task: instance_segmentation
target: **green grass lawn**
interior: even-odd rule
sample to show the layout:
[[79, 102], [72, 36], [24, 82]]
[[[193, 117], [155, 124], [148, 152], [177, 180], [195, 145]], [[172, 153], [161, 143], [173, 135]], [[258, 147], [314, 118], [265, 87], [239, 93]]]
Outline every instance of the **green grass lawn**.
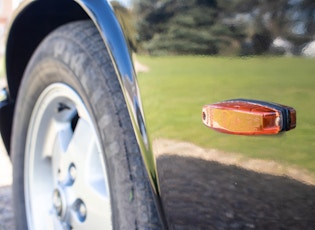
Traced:
[[[206, 57], [191, 56], [181, 57], [151, 57], [139, 56], [139, 61], [150, 67], [150, 71], [146, 73], [139, 73], [138, 78], [148, 125], [152, 138], [162, 137], [167, 138], [192, 142], [206, 148], [214, 148], [230, 152], [240, 153], [245, 156], [263, 159], [273, 159], [285, 164], [296, 165], [315, 172], [315, 59], [258, 57], [248, 58]], [[251, 137], [221, 134], [207, 128], [201, 122], [201, 109], [203, 105], [234, 98], [244, 98], [264, 100], [292, 106], [297, 110], [297, 129], [277, 136], [255, 136]]]

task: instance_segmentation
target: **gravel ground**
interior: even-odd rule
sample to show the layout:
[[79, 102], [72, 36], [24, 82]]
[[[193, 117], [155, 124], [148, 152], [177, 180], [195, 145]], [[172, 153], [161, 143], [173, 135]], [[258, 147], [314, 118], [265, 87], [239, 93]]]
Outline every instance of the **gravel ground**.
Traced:
[[[12, 166], [3, 144], [1, 136], [0, 137], [0, 230], [14, 230], [14, 222], [13, 217], [14, 217], [12, 205]], [[1, 87], [2, 89], [5, 84], [4, 78], [2, 75], [0, 78], [0, 89]]]
[[12, 195], [11, 186], [6, 186], [4, 187], [0, 187], [0, 230], [14, 230], [13, 218], [14, 216], [12, 208]]
[[14, 230], [13, 218], [14, 216], [12, 206], [12, 191], [11, 187], [12, 181], [12, 168], [11, 163], [7, 155], [2, 142], [1, 140], [0, 145], [0, 230]]

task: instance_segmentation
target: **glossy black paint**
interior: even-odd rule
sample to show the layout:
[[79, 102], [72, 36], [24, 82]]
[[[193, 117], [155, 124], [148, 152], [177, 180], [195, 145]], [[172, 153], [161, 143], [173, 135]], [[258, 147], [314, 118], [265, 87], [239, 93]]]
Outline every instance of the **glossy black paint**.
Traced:
[[[314, 229], [315, 223], [312, 219], [315, 213], [314, 185], [290, 177], [286, 174], [277, 173], [262, 167], [262, 161], [248, 161], [243, 164], [224, 152], [201, 149], [188, 143], [179, 143], [175, 141], [158, 141], [166, 146], [162, 153], [152, 147], [148, 132], [148, 128], [144, 118], [136, 76], [127, 46], [122, 31], [108, 2], [104, 0], [39, 0], [35, 1], [27, 1], [18, 11], [11, 25], [7, 46], [6, 61], [9, 92], [11, 97], [10, 101], [14, 102], [27, 62], [41, 40], [54, 29], [65, 23], [77, 20], [92, 19], [104, 38], [104, 43], [110, 52], [120, 80], [142, 153], [160, 209], [160, 213], [167, 229], [166, 219], [170, 228], [199, 229], [303, 229]], [[1, 130], [6, 146], [10, 145], [9, 141], [13, 104], [4, 103], [0, 110]], [[283, 146], [283, 155], [287, 150]], [[274, 168], [281, 167], [275, 163]]]

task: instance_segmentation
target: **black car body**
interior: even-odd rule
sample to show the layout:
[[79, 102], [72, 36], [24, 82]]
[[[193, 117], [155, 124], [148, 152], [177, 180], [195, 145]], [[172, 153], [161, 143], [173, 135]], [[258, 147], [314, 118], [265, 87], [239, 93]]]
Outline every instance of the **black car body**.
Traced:
[[[56, 229], [89, 228], [101, 228], [102, 213], [107, 211], [97, 206], [97, 201], [90, 201], [91, 193], [85, 198], [75, 186], [81, 168], [93, 169], [93, 161], [89, 159], [77, 160], [61, 160], [55, 168], [54, 154], [56, 146], [52, 144], [52, 153], [47, 155], [51, 163], [47, 163], [53, 172], [39, 171], [41, 159], [36, 154], [47, 150], [46, 143], [55, 143], [55, 136], [47, 132], [56, 119], [58, 127], [66, 124], [72, 131], [72, 139], [84, 119], [94, 130], [91, 135], [96, 137], [99, 150], [104, 154], [102, 166], [107, 172], [104, 180], [109, 192], [110, 213], [106, 218], [111, 219], [111, 224], [103, 226], [121, 229], [157, 229], [161, 228], [182, 229], [314, 229], [315, 225], [314, 173], [307, 170], [283, 165], [276, 160], [255, 154], [255, 147], [252, 148], [255, 156], [243, 159], [241, 155], [228, 153], [220, 150], [206, 150], [190, 143], [190, 139], [160, 136], [151, 133], [150, 123], [145, 122], [144, 114], [150, 118], [152, 111], [146, 112], [146, 97], [154, 99], [156, 92], [152, 91], [141, 99], [140, 92], [145, 92], [146, 85], [138, 82], [131, 54], [124, 33], [109, 2], [102, 0], [30, 0], [22, 3], [16, 12], [8, 30], [6, 53], [7, 88], [3, 90], [0, 112], [1, 134], [8, 152], [13, 160], [16, 221], [18, 229], [30, 228], [39, 229], [45, 225], [37, 220], [40, 212], [53, 212], [52, 224]], [[261, 108], [264, 113], [266, 108], [279, 115], [271, 121], [279, 126], [282, 133], [295, 127], [295, 112], [299, 117], [299, 110], [255, 100], [251, 90], [233, 98], [248, 97], [252, 100], [241, 99], [224, 101], [231, 98], [217, 98], [224, 103], [245, 103]], [[273, 148], [281, 148], [286, 155], [285, 135], [272, 138], [241, 137], [240, 143], [258, 142], [265, 143], [266, 148], [258, 151], [263, 152]], [[202, 117], [213, 115], [215, 109], [220, 110], [222, 104], [214, 104], [212, 112], [201, 114], [202, 106], [216, 101], [204, 101], [197, 113], [202, 127]], [[50, 68], [55, 69], [45, 75], [53, 77], [42, 85], [31, 81], [42, 82], [44, 78], [43, 72]], [[174, 109], [175, 121], [189, 119], [178, 110]], [[191, 89], [183, 90], [197, 101], [196, 90], [191, 83]], [[112, 101], [108, 99], [108, 105], [101, 107], [102, 97], [115, 94]], [[123, 138], [107, 143], [116, 128], [123, 130], [113, 136]], [[194, 133], [195, 126], [188, 125], [179, 132]], [[275, 98], [271, 95], [265, 98], [282, 104], [283, 95]], [[209, 87], [209, 91], [229, 90], [229, 84], [218, 88]], [[112, 160], [112, 149], [125, 154]], [[91, 141], [82, 134], [83, 149]], [[239, 112], [243, 104], [237, 104], [229, 107]], [[63, 65], [70, 77], [63, 81]], [[57, 113], [45, 114], [56, 104]], [[53, 179], [50, 187], [44, 183], [50, 175]], [[164, 90], [170, 90], [174, 87], [181, 87], [180, 83], [168, 86]], [[158, 103], [156, 111], [160, 116], [170, 115], [159, 110]], [[224, 140], [224, 134], [215, 134], [218, 141]], [[91, 71], [95, 84], [89, 83], [88, 77]], [[268, 93], [267, 87], [264, 92], [258, 99], [263, 100]], [[93, 46], [96, 30], [98, 35], [97, 45]], [[108, 91], [100, 89], [103, 79]], [[111, 105], [115, 109], [106, 117], [106, 109], [111, 110]], [[199, 81], [192, 72], [190, 81]], [[186, 104], [177, 93], [178, 103]], [[71, 39], [79, 44], [75, 47], [70, 44]], [[239, 123], [244, 127], [249, 117]], [[311, 133], [307, 133], [309, 141], [315, 136]], [[209, 125], [222, 131], [222, 126]], [[227, 133], [247, 134], [231, 130]], [[305, 71], [314, 71], [314, 68], [305, 67]], [[46, 198], [36, 200], [40, 193]], [[210, 137], [204, 136], [198, 138], [207, 139], [211, 143]], [[50, 59], [57, 63], [50, 67]], [[58, 158], [63, 159], [63, 153], [58, 153]], [[171, 124], [158, 124], [163, 128]], [[62, 136], [62, 146], [67, 137]], [[65, 176], [61, 172], [63, 168], [67, 171]], [[72, 31], [68, 40], [67, 30]], [[128, 173], [122, 179], [119, 174]], [[275, 64], [271, 61], [265, 68]], [[43, 208], [37, 207], [38, 202], [42, 204]], [[305, 58], [305, 62], [315, 62]], [[279, 85], [279, 95], [283, 90]], [[41, 177], [36, 175], [41, 173], [46, 176]], [[126, 183], [125, 187], [121, 187], [120, 183]], [[62, 42], [57, 41], [59, 37], [63, 38]], [[228, 58], [225, 67], [229, 68]], [[83, 50], [86, 54], [81, 60]], [[99, 67], [91, 68], [94, 63]], [[308, 168], [315, 164], [313, 160]], [[92, 162], [85, 166], [85, 161]], [[265, 38], [256, 36], [257, 40]], [[98, 49], [106, 51], [97, 53]], [[237, 71], [234, 76], [237, 82]], [[39, 93], [28, 93], [32, 90]]]

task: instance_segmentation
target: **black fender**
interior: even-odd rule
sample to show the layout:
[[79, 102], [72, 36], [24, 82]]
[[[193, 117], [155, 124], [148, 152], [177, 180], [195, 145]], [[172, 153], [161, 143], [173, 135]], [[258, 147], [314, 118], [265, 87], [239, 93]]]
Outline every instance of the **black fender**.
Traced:
[[[5, 56], [6, 60], [6, 64], [8, 91], [8, 97], [5, 104], [12, 108], [17, 97], [18, 91], [22, 80], [23, 74], [28, 62], [39, 43], [52, 31], [63, 24], [78, 20], [91, 19], [98, 29], [109, 52], [123, 91], [138, 143], [153, 190], [157, 198], [159, 209], [162, 210], [159, 197], [159, 188], [155, 161], [148, 135], [146, 128], [140, 95], [137, 81], [131, 57], [124, 34], [109, 2], [104, 0], [27, 0], [20, 5], [15, 13], [8, 30]], [[13, 109], [11, 109], [9, 114], [7, 114], [5, 124], [0, 127], [2, 135], [8, 136], [11, 132]], [[3, 138], [9, 153], [10, 138]], [[1, 113], [2, 109], [0, 109], [0, 119], [3, 117]], [[162, 222], [165, 222], [162, 216]]]

